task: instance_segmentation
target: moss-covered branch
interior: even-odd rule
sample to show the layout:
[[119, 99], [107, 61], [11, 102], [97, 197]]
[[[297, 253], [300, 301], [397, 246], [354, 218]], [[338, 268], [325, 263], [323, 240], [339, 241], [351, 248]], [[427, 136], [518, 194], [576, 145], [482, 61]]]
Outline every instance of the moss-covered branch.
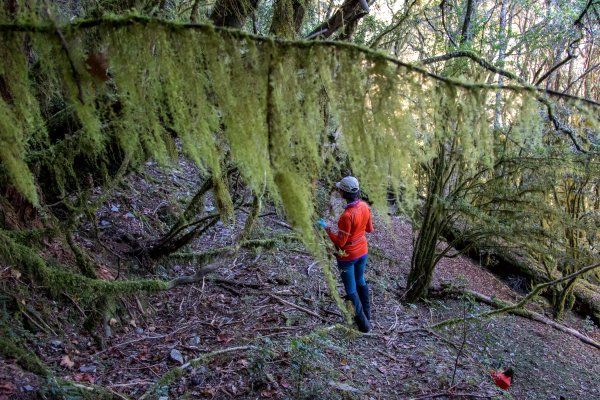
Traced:
[[140, 397], [140, 400], [154, 398], [156, 391], [162, 387], [167, 386], [173, 382], [178, 378], [184, 375], [187, 369], [192, 368], [196, 368], [209, 361], [216, 356], [233, 352], [238, 352], [251, 350], [255, 350], [257, 347], [249, 345], [250, 346], [239, 346], [217, 350], [203, 355], [189, 361], [180, 367], [173, 368], [165, 374]]
[[[332, 47], [352, 51], [357, 51], [366, 55], [369, 59], [389, 62], [432, 79], [466, 89], [485, 90], [505, 90], [509, 91], [542, 92], [554, 96], [578, 101], [600, 107], [600, 103], [588, 99], [550, 90], [539, 88], [529, 85], [496, 85], [474, 82], [467, 82], [463, 80], [445, 77], [428, 71], [413, 64], [401, 61], [385, 54], [366, 47], [347, 42], [328, 40], [315, 41], [295, 40], [287, 40], [260, 36], [234, 29], [204, 24], [177, 22], [137, 15], [127, 16], [105, 16], [101, 18], [81, 20], [59, 26], [60, 31], [72, 33], [76, 31], [100, 27], [118, 28], [136, 25], [167, 27], [176, 31], [182, 29], [191, 29], [209, 33], [218, 32], [226, 36], [238, 39], [247, 39], [259, 42], [272, 43], [282, 47], [308, 48], [315, 47]], [[20, 22], [21, 23], [0, 24], [0, 32], [21, 32], [54, 33], [57, 28], [55, 25], [46, 23]], [[479, 63], [480, 57], [475, 56], [471, 58]], [[464, 52], [468, 56], [474, 56], [473, 52]]]
[[[522, 301], [515, 304], [486, 296], [480, 293], [469, 290], [448, 289], [435, 294], [438, 296], [444, 296], [465, 295], [496, 308], [488, 312], [469, 316], [465, 319], [470, 320], [485, 318], [498, 314], [508, 313], [519, 316], [543, 323], [550, 326], [555, 329], [575, 337], [587, 344], [600, 350], [600, 343], [593, 340], [574, 329], [570, 328], [548, 318], [536, 312], [526, 309], [519, 305]], [[432, 325], [428, 329], [438, 329], [443, 327], [461, 323], [466, 320], [463, 318], [451, 318]]]
[[0, 259], [21, 272], [29, 279], [46, 288], [53, 294], [57, 296], [62, 293], [66, 293], [88, 304], [94, 304], [99, 301], [104, 303], [106, 299], [121, 295], [128, 295], [143, 292], [151, 293], [168, 290], [181, 285], [199, 282], [207, 274], [215, 270], [216, 266], [210, 266], [198, 269], [194, 275], [175, 278], [169, 281], [157, 280], [134, 280], [108, 281], [87, 277], [70, 271], [63, 267], [50, 267], [33, 249], [17, 243], [4, 233], [0, 231]]

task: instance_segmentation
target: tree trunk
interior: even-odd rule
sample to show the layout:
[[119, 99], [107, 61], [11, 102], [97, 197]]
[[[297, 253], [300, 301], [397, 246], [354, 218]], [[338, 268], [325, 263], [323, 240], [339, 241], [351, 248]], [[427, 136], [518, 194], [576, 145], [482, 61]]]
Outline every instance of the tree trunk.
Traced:
[[329, 38], [341, 28], [343, 27], [351, 21], [356, 21], [368, 14], [358, 0], [346, 0], [334, 14], [329, 19], [318, 26], [306, 37], [310, 39], [318, 37]]
[[422, 298], [426, 297], [432, 279], [433, 273], [436, 263], [436, 249], [444, 218], [443, 211], [443, 206], [439, 200], [444, 188], [445, 167], [446, 163], [443, 147], [438, 156], [433, 163], [433, 172], [429, 182], [423, 222], [421, 226], [413, 252], [411, 262], [411, 270], [408, 277], [407, 286], [407, 290], [405, 297], [408, 302], [415, 302]]
[[304, 19], [306, 9], [308, 4], [308, 0], [276, 0], [273, 9], [273, 17], [270, 32], [276, 36], [287, 39], [292, 39], [296, 37], [300, 30]]
[[[502, 4], [500, 12], [499, 33], [498, 31], [499, 39], [499, 51], [497, 64], [500, 68], [504, 68], [504, 66], [506, 55], [507, 42], [506, 25], [507, 14], [508, 0], [502, 0]], [[494, 128], [498, 130], [501, 126], [501, 109], [502, 93], [499, 89], [496, 93], [496, 101], [494, 113]], [[498, 85], [502, 86], [504, 82], [504, 75], [498, 75]]]
[[573, 292], [574, 287], [577, 281], [577, 278], [573, 278], [565, 284], [565, 286], [559, 289], [557, 288], [553, 302], [553, 318], [556, 320], [560, 320], [564, 317], [565, 311], [569, 311], [573, 307], [575, 299]]
[[470, 42], [472, 38], [472, 32], [471, 28], [472, 18], [474, 13], [475, 3], [474, 5], [475, 0], [467, 0], [466, 10], [461, 31], [461, 37], [460, 42], [461, 46], [465, 44]]
[[246, 20], [256, 9], [258, 4], [258, 0], [217, 0], [212, 12], [210, 18], [216, 26], [238, 28], [242, 28]]

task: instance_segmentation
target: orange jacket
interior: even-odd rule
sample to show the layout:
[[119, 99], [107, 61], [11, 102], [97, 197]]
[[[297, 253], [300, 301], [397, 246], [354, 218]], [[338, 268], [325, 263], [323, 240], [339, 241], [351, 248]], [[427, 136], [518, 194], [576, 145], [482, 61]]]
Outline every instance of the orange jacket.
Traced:
[[360, 258], [368, 253], [368, 247], [365, 232], [372, 232], [373, 228], [371, 214], [369, 207], [364, 201], [358, 200], [354, 202], [348, 203], [338, 222], [338, 230], [337, 234], [328, 229], [329, 236], [333, 243], [340, 251], [336, 254], [336, 258], [341, 261], [351, 261]]

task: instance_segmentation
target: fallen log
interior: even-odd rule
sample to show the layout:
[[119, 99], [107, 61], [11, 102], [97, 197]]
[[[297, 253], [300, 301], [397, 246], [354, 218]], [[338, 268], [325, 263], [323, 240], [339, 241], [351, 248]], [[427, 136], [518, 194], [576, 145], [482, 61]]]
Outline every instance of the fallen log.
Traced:
[[[538, 313], [518, 306], [521, 302], [516, 304], [496, 299], [468, 289], [459, 289], [454, 288], [450, 289], [444, 289], [436, 291], [430, 291], [430, 296], [439, 297], [467, 295], [476, 300], [496, 308], [496, 310], [489, 312], [476, 315], [467, 318], [472, 319], [500, 314], [501, 313], [507, 313], [519, 316], [543, 323], [559, 331], [566, 333], [579, 339], [584, 343], [596, 348], [600, 350], [600, 344], [576, 330], [568, 327], [557, 322]], [[464, 318], [454, 318], [445, 320], [431, 326], [429, 328], [437, 328], [462, 322]]]
[[[478, 260], [481, 253], [490, 253], [495, 262], [494, 265], [486, 266], [491, 272], [506, 275], [511, 273], [521, 275], [527, 278], [533, 285], [545, 283], [560, 278], [560, 273], [556, 272], [549, 277], [546, 271], [533, 260], [529, 259], [526, 255], [520, 254], [516, 251], [510, 251], [498, 243], [489, 243], [486, 247], [486, 251], [474, 243], [466, 241], [460, 233], [454, 229], [447, 228], [442, 233], [443, 236], [453, 247], [467, 255]], [[600, 288], [580, 278], [575, 284], [573, 291], [575, 298], [575, 303], [574, 307], [575, 311], [581, 315], [585, 316], [589, 315], [596, 325], [600, 326]]]

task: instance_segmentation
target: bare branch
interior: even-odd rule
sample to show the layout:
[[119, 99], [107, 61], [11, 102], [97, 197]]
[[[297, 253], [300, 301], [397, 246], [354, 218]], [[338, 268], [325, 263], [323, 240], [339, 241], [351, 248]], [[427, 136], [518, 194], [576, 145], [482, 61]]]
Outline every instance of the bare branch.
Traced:
[[218, 269], [219, 265], [212, 265], [206, 266], [200, 269], [193, 275], [178, 277], [171, 280], [167, 283], [168, 289], [171, 289], [181, 285], [190, 284], [201, 282], [206, 275]]
[[389, 34], [395, 30], [404, 23], [409, 16], [412, 8], [417, 2], [417, 0], [413, 0], [409, 5], [397, 22], [394, 23], [389, 27], [382, 32], [376, 37], [371, 41], [370, 48], [376, 48], [380, 43], [383, 38], [384, 37]]
[[577, 56], [569, 52], [567, 57], [558, 63], [556, 64], [551, 68], [536, 81], [535, 84], [537, 86], [539, 85], [545, 80], [554, 72], [561, 67], [573, 59], [577, 57]]
[[593, 5], [593, 0], [588, 0], [588, 1], [586, 5], [578, 17], [574, 22], [574, 26], [578, 27], [579, 26], [582, 24], [583, 19], [592, 5]]

